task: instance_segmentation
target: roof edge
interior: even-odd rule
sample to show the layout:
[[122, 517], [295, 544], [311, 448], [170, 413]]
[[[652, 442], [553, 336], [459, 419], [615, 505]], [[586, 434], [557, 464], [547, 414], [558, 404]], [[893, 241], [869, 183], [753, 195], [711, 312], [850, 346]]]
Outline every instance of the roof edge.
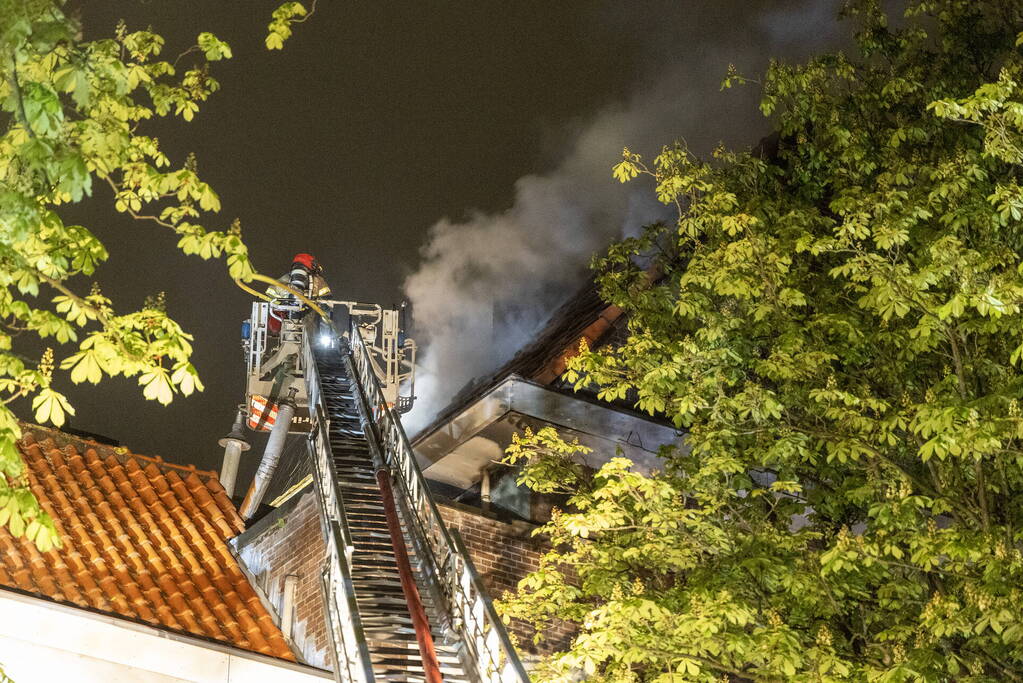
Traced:
[[104, 622], [114, 626], [209, 649], [223, 653], [319, 676], [325, 679], [333, 680], [333, 676], [329, 672], [310, 665], [241, 648], [228, 642], [202, 637], [198, 635], [165, 627], [157, 626], [141, 620], [72, 603], [29, 592], [13, 587], [0, 585], [0, 599], [7, 598], [29, 604], [34, 604], [57, 611], [82, 616]]

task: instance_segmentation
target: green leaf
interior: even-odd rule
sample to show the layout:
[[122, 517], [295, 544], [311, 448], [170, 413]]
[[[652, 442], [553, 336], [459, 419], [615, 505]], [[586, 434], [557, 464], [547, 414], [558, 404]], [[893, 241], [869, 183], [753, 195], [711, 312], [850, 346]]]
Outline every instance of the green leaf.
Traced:
[[189, 363], [182, 363], [177, 366], [171, 377], [171, 383], [176, 386], [181, 393], [185, 396], [189, 396], [195, 391], [202, 391], [204, 388], [194, 367]]
[[268, 50], [278, 50], [283, 49], [284, 43], [284, 37], [280, 34], [276, 32], [270, 32], [265, 39], [265, 44]]
[[635, 164], [627, 160], [624, 160], [613, 167], [613, 177], [620, 181], [619, 182], [624, 183], [638, 176], [639, 172]]
[[217, 61], [223, 59], [230, 59], [232, 55], [231, 49], [228, 44], [218, 39], [212, 33], [204, 32], [199, 34], [197, 41], [198, 46], [202, 49], [207, 60], [212, 61]]
[[155, 400], [162, 404], [166, 405], [172, 402], [174, 391], [167, 372], [163, 367], [157, 367], [141, 375], [139, 379], [139, 384], [143, 386], [143, 396], [148, 400]]
[[35, 418], [38, 423], [43, 424], [49, 422], [59, 427], [65, 423], [65, 415], [75, 415], [74, 410], [63, 395], [49, 388], [45, 388], [40, 390], [32, 402]]
[[89, 349], [75, 354], [64, 361], [61, 365], [62, 368], [72, 368], [71, 377], [72, 381], [76, 384], [86, 381], [96, 385], [102, 378], [103, 372], [103, 368], [98, 355], [95, 349]]

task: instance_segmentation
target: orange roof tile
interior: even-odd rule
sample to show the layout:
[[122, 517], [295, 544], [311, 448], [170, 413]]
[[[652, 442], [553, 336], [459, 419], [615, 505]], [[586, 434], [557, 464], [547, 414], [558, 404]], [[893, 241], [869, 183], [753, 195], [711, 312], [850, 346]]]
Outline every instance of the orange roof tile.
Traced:
[[14, 588], [52, 599], [294, 661], [295, 657], [225, 543], [245, 526], [214, 473], [171, 464], [157, 457], [143, 456], [34, 425], [22, 425], [24, 435], [19, 447], [25, 461], [31, 489], [55, 522], [64, 546], [41, 554], [30, 541], [14, 538], [5, 527], [0, 530], [0, 587]]

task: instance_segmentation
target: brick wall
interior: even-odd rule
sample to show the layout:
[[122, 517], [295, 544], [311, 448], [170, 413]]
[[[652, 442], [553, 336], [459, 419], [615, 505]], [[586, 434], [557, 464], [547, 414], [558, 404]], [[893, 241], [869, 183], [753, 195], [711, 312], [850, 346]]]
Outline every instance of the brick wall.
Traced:
[[[479, 510], [452, 503], [437, 504], [446, 524], [458, 530], [487, 589], [493, 599], [500, 599], [507, 591], [514, 591], [519, 580], [538, 568], [540, 555], [547, 549], [541, 541], [531, 536], [534, 525], [522, 521], [506, 522], [483, 515]], [[524, 653], [545, 654], [567, 647], [574, 632], [573, 626], [566, 623], [559, 624], [545, 633], [545, 640], [537, 646], [532, 643], [533, 631], [527, 624], [514, 622], [509, 629], [515, 636], [520, 650]]]
[[308, 664], [326, 669], [333, 669], [319, 577], [325, 560], [326, 549], [322, 535], [315, 495], [310, 491], [299, 497], [294, 504], [287, 504], [260, 521], [236, 540], [237, 552], [279, 615], [285, 576], [292, 574], [298, 577], [295, 599], [294, 621], [291, 640], [300, 657]]
[[[315, 494], [309, 491], [262, 520], [234, 541], [237, 552], [275, 609], [279, 612], [284, 579], [290, 573], [298, 576], [294, 624], [291, 641], [301, 657], [308, 664], [327, 669], [333, 669], [319, 580], [325, 557], [325, 547], [321, 532]], [[525, 522], [506, 522], [486, 516], [476, 509], [454, 503], [441, 502], [438, 506], [446, 524], [458, 530], [492, 598], [499, 599], [508, 591], [514, 590], [519, 580], [537, 568], [544, 544], [530, 535], [535, 526]], [[563, 624], [549, 630], [543, 643], [534, 646], [532, 629], [527, 624], [513, 623], [511, 629], [524, 656], [543, 654], [566, 647], [574, 631], [569, 624]]]

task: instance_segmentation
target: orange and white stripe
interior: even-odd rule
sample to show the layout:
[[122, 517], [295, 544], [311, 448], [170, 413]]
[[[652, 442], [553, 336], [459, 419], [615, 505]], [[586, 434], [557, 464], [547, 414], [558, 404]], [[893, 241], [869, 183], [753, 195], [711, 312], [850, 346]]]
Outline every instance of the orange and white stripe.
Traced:
[[[249, 429], [256, 430], [262, 417], [263, 412], [266, 410], [267, 400], [265, 397], [257, 395], [250, 396], [249, 413], [247, 422]], [[262, 431], [270, 431], [275, 423], [277, 417], [278, 409], [275, 404], [270, 410], [263, 422]]]

